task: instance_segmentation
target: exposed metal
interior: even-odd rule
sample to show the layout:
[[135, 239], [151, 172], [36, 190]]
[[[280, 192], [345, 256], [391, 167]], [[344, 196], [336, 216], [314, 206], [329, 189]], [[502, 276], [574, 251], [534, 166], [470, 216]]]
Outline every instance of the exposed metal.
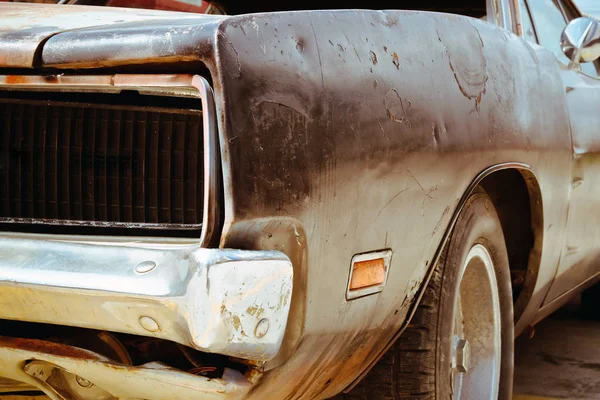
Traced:
[[[185, 373], [160, 363], [151, 363], [139, 366], [129, 366], [117, 363], [93, 352], [70, 346], [39, 340], [0, 337], [0, 365], [3, 376], [26, 383], [32, 387], [42, 390], [53, 400], [78, 399], [70, 391], [70, 397], [63, 397], [57, 389], [64, 391], [64, 377], [72, 378], [76, 385], [76, 376], [91, 382], [94, 386], [87, 389], [97, 393], [101, 391], [107, 392], [115, 398], [140, 398], [162, 400], [187, 400], [191, 399], [214, 400], [228, 400], [245, 398], [253, 382], [236, 371], [226, 368], [222, 378], [214, 379]], [[50, 377], [45, 373], [41, 376], [40, 371], [50, 371]], [[81, 388], [78, 394], [85, 393], [85, 388]], [[49, 381], [53, 374], [56, 378]]]
[[31, 68], [40, 64], [35, 55], [39, 46], [53, 36], [65, 31], [96, 26], [106, 28], [114, 25], [121, 26], [138, 22], [146, 23], [151, 21], [158, 24], [167, 16], [171, 21], [178, 20], [188, 21], [195, 24], [219, 20], [219, 16], [207, 16], [198, 14], [178, 13], [167, 13], [160, 11], [125, 8], [121, 9], [117, 8], [69, 6], [56, 7], [51, 5], [39, 4], [33, 5], [20, 3], [12, 4], [2, 3], [0, 7], [0, 14], [4, 16], [0, 30], [0, 67], [20, 67]]
[[[35, 65], [34, 74], [53, 74], [59, 70], [66, 75], [44, 77], [15, 75], [5, 77], [3, 86], [55, 90], [118, 90], [109, 77], [68, 76], [85, 68], [109, 68], [113, 74], [144, 63], [165, 73], [184, 67], [196, 73], [210, 73], [214, 89], [222, 169], [224, 222], [219, 245], [224, 248], [279, 250], [287, 255], [294, 265], [294, 290], [285, 337], [278, 355], [264, 365], [266, 372], [246, 398], [325, 399], [347, 387], [372, 365], [406, 325], [468, 193], [486, 176], [506, 167], [522, 171], [529, 190], [534, 240], [523, 288], [515, 308], [520, 310], [516, 328], [518, 333], [546, 311], [560, 304], [567, 291], [593, 281], [598, 275], [600, 224], [590, 223], [590, 211], [598, 208], [597, 120], [598, 82], [560, 65], [552, 53], [490, 23], [453, 15], [394, 11], [322, 11], [219, 17], [182, 17], [164, 13], [161, 18], [98, 27], [92, 20], [72, 29], [54, 28], [51, 35], [27, 37], [20, 52], [0, 38], [0, 50], [24, 69]], [[384, 291], [347, 301], [348, 262], [351, 255], [389, 247], [395, 254]], [[495, 1], [511, 14], [499, 15], [498, 21], [511, 21], [511, 30], [519, 34], [518, 2]], [[152, 77], [115, 75], [114, 81], [152, 91]], [[192, 94], [194, 88], [174, 77], [173, 93]], [[17, 19], [25, 30], [33, 9], [21, 6], [24, 11]], [[30, 22], [48, 32], [52, 17]], [[265, 327], [257, 320], [247, 336], [263, 333]], [[127, 244], [123, 249], [139, 248], [124, 238], [110, 242]], [[131, 262], [129, 272], [147, 256]], [[275, 327], [270, 319], [267, 337]], [[155, 240], [140, 247], [157, 245]]]
[[[53, 242], [30, 239], [3, 239], [0, 244], [0, 318], [68, 325], [163, 338], [205, 351], [262, 361], [273, 358], [278, 352], [286, 325], [291, 296], [293, 272], [290, 261], [279, 252], [257, 252], [203, 249], [198, 246], [174, 246], [157, 249]], [[157, 264], [156, 268], [145, 274], [138, 274], [135, 270], [137, 260], [151, 260]], [[261, 337], [252, 334], [266, 318], [270, 328]]]
[[26, 373], [39, 381], [41, 385], [43, 385], [47, 392], [62, 400], [116, 400], [112, 395], [103, 389], [95, 385], [88, 380], [54, 365], [46, 362], [34, 360], [24, 365], [23, 369]]

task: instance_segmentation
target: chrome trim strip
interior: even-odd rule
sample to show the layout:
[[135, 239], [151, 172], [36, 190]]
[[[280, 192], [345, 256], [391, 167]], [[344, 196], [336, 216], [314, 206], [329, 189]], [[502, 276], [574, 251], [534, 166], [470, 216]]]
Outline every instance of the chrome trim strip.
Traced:
[[203, 224], [162, 223], [152, 223], [112, 221], [97, 221], [75, 220], [43, 219], [45, 218], [6, 218], [0, 217], [0, 223], [5, 224], [24, 224], [50, 226], [62, 226], [86, 228], [114, 228], [147, 229], [160, 231], [161, 230], [195, 230], [202, 229]]
[[221, 196], [222, 185], [217, 183], [221, 176], [220, 163], [220, 149], [218, 143], [216, 113], [213, 93], [212, 89], [206, 79], [197, 75], [192, 78], [191, 84], [199, 91], [203, 109], [204, 159], [204, 173], [205, 177], [204, 190], [204, 208], [203, 221], [200, 241], [201, 247], [210, 247], [211, 242], [216, 229], [221, 220], [219, 212], [218, 203]]
[[86, 92], [119, 93], [123, 90], [135, 90], [142, 94], [177, 97], [199, 98], [202, 102], [204, 146], [204, 195], [202, 232], [200, 238], [200, 242], [203, 247], [209, 247], [215, 239], [213, 235], [217, 230], [221, 220], [221, 213], [218, 205], [222, 190], [221, 185], [220, 154], [218, 142], [216, 114], [213, 92], [208, 82], [204, 77], [189, 74], [155, 75], [116, 74], [114, 75], [78, 75], [74, 76], [64, 75], [8, 75], [0, 76], [0, 90], [13, 91]]
[[170, 340], [199, 350], [265, 362], [277, 354], [284, 336], [290, 305], [293, 281], [293, 269], [290, 260], [282, 253], [275, 251], [250, 251], [205, 249], [198, 245], [150, 247], [87, 244], [25, 239], [1, 238], [0, 248], [0, 318], [72, 326], [127, 333]]

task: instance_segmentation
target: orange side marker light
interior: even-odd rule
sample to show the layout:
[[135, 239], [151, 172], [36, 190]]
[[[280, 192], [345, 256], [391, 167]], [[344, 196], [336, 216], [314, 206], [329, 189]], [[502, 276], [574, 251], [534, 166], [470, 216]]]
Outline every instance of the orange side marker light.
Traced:
[[350, 284], [350, 290], [355, 290], [363, 288], [381, 284], [385, 281], [386, 273], [386, 268], [384, 258], [378, 258], [378, 259], [356, 262], [353, 265], [352, 278]]
[[392, 250], [384, 250], [353, 255], [351, 263], [349, 279], [347, 284], [346, 299], [350, 300], [374, 294], [382, 291], [386, 283], [388, 276], [391, 263]]

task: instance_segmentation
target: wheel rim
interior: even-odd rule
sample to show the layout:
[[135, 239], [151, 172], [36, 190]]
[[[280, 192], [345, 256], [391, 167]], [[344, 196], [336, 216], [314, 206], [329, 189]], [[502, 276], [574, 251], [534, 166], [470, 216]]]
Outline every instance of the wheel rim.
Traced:
[[483, 245], [477, 244], [470, 249], [460, 271], [454, 307], [451, 365], [453, 389], [453, 399], [485, 399], [496, 400], [498, 396], [500, 373], [501, 349], [501, 321], [498, 289], [493, 262], [489, 253]]

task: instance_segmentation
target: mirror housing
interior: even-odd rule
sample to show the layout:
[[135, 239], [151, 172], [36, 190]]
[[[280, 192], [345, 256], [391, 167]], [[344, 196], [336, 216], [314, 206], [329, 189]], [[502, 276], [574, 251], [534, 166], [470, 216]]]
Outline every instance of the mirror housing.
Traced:
[[562, 33], [561, 40], [561, 47], [563, 52], [571, 61], [571, 65], [578, 65], [581, 63], [594, 61], [600, 57], [600, 21], [587, 17], [581, 17], [573, 20], [566, 26]]

